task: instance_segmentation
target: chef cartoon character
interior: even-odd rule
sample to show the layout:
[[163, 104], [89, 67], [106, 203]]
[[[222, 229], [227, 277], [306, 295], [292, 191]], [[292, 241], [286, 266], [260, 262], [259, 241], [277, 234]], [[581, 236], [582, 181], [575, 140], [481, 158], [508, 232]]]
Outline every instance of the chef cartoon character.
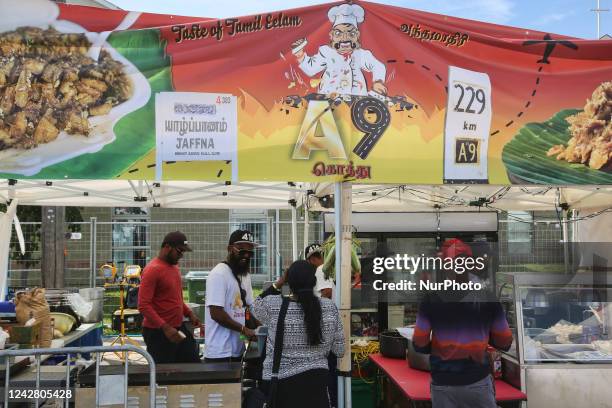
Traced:
[[372, 90], [380, 94], [386, 94], [387, 90], [385, 84], [386, 68], [384, 64], [374, 57], [371, 51], [361, 48], [358, 24], [364, 21], [364, 10], [361, 6], [353, 4], [342, 4], [331, 8], [327, 14], [332, 26], [329, 45], [322, 45], [314, 56], [309, 56], [303, 51], [307, 43], [306, 39], [300, 39], [292, 44], [292, 51], [298, 62], [301, 70], [310, 77], [323, 72], [319, 85], [319, 92], [324, 94], [357, 95], [368, 95], [368, 88], [363, 72], [371, 72], [373, 79]]

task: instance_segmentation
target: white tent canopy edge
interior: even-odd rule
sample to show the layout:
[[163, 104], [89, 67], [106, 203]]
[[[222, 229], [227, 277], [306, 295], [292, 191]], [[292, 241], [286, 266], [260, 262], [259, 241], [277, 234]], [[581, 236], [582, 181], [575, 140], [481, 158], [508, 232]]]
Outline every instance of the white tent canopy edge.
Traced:
[[[323, 208], [318, 198], [334, 194], [334, 183], [241, 182], [237, 183], [190, 181], [164, 181], [160, 182], [141, 180], [20, 180], [0, 179], [0, 202], [8, 202], [16, 197], [21, 205], [104, 207], [115, 207], [129, 206], [175, 208], [253, 208], [290, 209], [293, 201], [299, 206], [307, 202], [309, 209], [315, 211], [332, 211], [332, 208]], [[572, 209], [612, 207], [612, 187], [592, 185], [580, 186], [541, 186], [446, 185], [352, 184], [352, 210], [376, 212], [429, 211], [473, 211], [478, 200], [486, 200], [482, 206], [492, 209], [526, 211], [548, 211], [557, 209], [564, 202]]]
[[0, 179], [0, 202], [6, 202], [18, 198], [20, 205], [103, 207], [152, 207], [175, 208], [230, 208], [235, 209], [248, 208], [291, 209], [291, 200], [297, 200], [305, 190], [301, 184], [273, 182], [263, 183], [237, 183], [189, 181], [166, 181], [160, 182], [141, 180], [22, 180]]
[[[485, 209], [505, 211], [553, 211], [561, 209], [562, 204], [566, 204], [571, 209], [583, 209], [612, 207], [612, 187], [591, 185], [581, 186], [541, 186], [527, 185], [519, 186], [467, 185], [406, 185], [394, 184], [380, 185], [352, 184], [352, 210], [356, 212], [416, 212], [439, 211], [475, 211], [479, 207]], [[314, 195], [309, 198], [308, 207], [312, 210], [333, 211], [321, 205], [320, 198], [334, 193], [334, 183], [323, 183], [316, 186]]]

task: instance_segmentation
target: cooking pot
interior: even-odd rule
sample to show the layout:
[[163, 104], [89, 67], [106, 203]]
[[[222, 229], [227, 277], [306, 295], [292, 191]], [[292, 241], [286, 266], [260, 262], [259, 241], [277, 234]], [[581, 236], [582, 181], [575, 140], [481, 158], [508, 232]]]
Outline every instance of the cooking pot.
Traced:
[[379, 335], [380, 347], [380, 351], [382, 355], [386, 357], [393, 358], [404, 359], [406, 354], [407, 339], [399, 334], [396, 330], [383, 332]]

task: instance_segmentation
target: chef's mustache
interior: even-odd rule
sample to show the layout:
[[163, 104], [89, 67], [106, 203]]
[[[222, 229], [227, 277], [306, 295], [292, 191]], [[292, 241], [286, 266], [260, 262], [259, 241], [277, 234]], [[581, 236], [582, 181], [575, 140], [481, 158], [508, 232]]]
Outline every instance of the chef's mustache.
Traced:
[[[336, 42], [333, 44], [335, 49], [339, 50], [341, 42], [345, 42], [347, 41], [343, 41], [339, 42]], [[350, 41], [352, 50], [353, 49], [356, 49], [358, 45], [356, 42]]]

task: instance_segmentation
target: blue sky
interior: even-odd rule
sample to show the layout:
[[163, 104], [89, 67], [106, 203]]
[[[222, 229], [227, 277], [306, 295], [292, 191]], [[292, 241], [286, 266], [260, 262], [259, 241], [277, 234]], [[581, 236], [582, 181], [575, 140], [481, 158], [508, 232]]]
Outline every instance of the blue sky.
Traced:
[[[596, 39], [596, 15], [590, 10], [596, 7], [596, 0], [376, 0], [376, 2], [394, 5], [448, 15], [548, 32], [589, 39]], [[143, 11], [167, 14], [224, 18], [324, 3], [329, 2], [324, 0], [182, 0], [178, 1], [158, 0], [110, 0], [116, 5], [126, 10]], [[601, 14], [601, 34], [612, 34], [612, 11]], [[600, 0], [600, 7], [612, 9], [612, 0]]]

